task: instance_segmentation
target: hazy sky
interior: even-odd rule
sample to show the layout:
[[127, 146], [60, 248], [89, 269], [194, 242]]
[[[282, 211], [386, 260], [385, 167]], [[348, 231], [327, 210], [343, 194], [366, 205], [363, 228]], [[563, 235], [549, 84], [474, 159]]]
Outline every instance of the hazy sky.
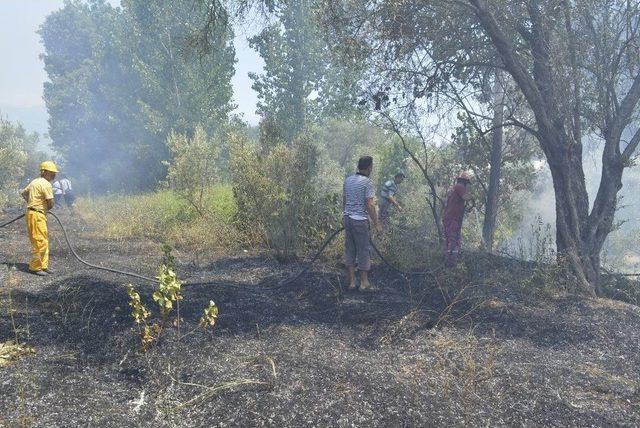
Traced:
[[[42, 52], [42, 45], [36, 32], [48, 14], [63, 6], [64, 0], [0, 0], [0, 74], [0, 111], [4, 117], [22, 122], [28, 129], [42, 133], [47, 131], [47, 115], [42, 96], [43, 86], [46, 76], [39, 56]], [[256, 124], [258, 119], [255, 114], [256, 94], [251, 88], [251, 82], [246, 73], [252, 71], [261, 71], [263, 62], [256, 52], [249, 48], [246, 39], [250, 34], [238, 33], [235, 42], [237, 58], [236, 73], [233, 82], [235, 102], [238, 106], [237, 112], [242, 114], [249, 123]], [[118, 5], [120, 0], [109, 0], [113, 5]]]

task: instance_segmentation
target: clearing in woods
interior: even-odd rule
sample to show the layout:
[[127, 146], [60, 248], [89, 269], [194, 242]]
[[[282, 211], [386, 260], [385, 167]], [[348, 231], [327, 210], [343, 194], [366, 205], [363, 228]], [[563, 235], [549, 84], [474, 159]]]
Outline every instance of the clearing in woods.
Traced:
[[[213, 331], [199, 331], [178, 340], [176, 328], [170, 329], [160, 344], [145, 355], [139, 354], [137, 332], [129, 311], [125, 277], [87, 269], [75, 261], [63, 245], [58, 227], [50, 222], [54, 276], [40, 279], [24, 272], [30, 253], [22, 221], [0, 232], [0, 343], [0, 426], [156, 426], [267, 425], [390, 426], [445, 425], [640, 425], [640, 308], [604, 298], [595, 300], [553, 293], [526, 293], [512, 283], [526, 277], [526, 265], [481, 255], [465, 260], [471, 284], [461, 294], [454, 275], [407, 280], [378, 265], [371, 277], [382, 290], [375, 294], [346, 293], [339, 264], [324, 262], [282, 291], [262, 288], [296, 271], [300, 266], [283, 267], [263, 254], [224, 255], [200, 264], [192, 262], [190, 255], [177, 253], [179, 276], [184, 279], [207, 278], [207, 285], [185, 287], [181, 313], [184, 320], [182, 334], [194, 326], [210, 298], [220, 306], [220, 321]], [[79, 252], [89, 260], [152, 275], [162, 255], [156, 243], [140, 240], [123, 243], [90, 239], [90, 227], [65, 216]], [[134, 282], [149, 308], [152, 286]], [[508, 277], [501, 281], [487, 280], [489, 272], [501, 271]], [[17, 335], [26, 348], [8, 347]]]

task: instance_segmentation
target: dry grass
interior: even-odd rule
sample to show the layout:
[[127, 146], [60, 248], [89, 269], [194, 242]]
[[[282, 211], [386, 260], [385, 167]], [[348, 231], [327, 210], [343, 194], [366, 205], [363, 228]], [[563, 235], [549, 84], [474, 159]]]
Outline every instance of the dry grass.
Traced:
[[189, 203], [174, 192], [167, 190], [158, 191], [150, 194], [102, 197], [93, 199], [82, 198], [77, 201], [77, 212], [86, 223], [92, 226], [92, 235], [99, 238], [120, 241], [128, 240], [132, 238], [147, 238], [158, 241], [164, 241], [181, 250], [196, 253], [202, 252], [238, 249], [249, 243], [252, 237], [245, 236], [236, 229], [232, 221], [237, 210], [230, 186], [216, 186], [209, 190], [205, 201], [207, 210], [202, 216]]
[[189, 383], [181, 383], [182, 385], [189, 386], [193, 386], [205, 389], [205, 391], [182, 403], [175, 407], [175, 410], [179, 410], [183, 408], [196, 405], [201, 404], [227, 391], [237, 391], [244, 387], [248, 386], [271, 387], [270, 383], [254, 379], [237, 379], [232, 381], [221, 383], [211, 387], [204, 385]]
[[479, 388], [493, 377], [493, 372], [495, 360], [499, 352], [499, 347], [492, 343], [483, 345], [477, 337], [471, 332], [464, 334], [452, 334], [447, 331], [439, 331], [433, 340], [434, 350], [434, 362], [430, 369], [438, 375], [433, 377], [433, 386], [441, 390], [444, 397], [454, 396], [463, 401], [484, 399], [478, 395]]
[[23, 357], [35, 354], [35, 349], [31, 347], [24, 344], [15, 343], [14, 341], [8, 341], [0, 344], [0, 367], [5, 367]]
[[467, 423], [475, 410], [486, 406], [494, 393], [493, 388], [494, 370], [501, 348], [493, 341], [477, 339], [472, 330], [465, 333], [457, 330], [440, 329], [433, 330], [431, 336], [427, 339], [428, 351], [423, 355], [413, 359], [408, 363], [401, 366], [397, 378], [402, 384], [408, 384], [406, 388], [426, 390], [430, 396], [436, 397], [446, 405], [452, 413], [462, 415]]

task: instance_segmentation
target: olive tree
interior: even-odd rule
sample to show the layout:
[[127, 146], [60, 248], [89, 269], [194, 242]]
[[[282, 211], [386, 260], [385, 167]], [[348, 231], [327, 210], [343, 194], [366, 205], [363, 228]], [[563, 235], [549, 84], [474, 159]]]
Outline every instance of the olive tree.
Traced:
[[[336, 0], [326, 0], [327, 20], [331, 29], [329, 33], [350, 55], [366, 59], [372, 45], [382, 52], [374, 58], [411, 77], [404, 84], [439, 101], [453, 91], [464, 94], [475, 90], [474, 81], [486, 69], [501, 70], [512, 79], [517, 89], [512, 96], [522, 98], [527, 108], [526, 114], [505, 114], [502, 126], [517, 126], [534, 136], [545, 156], [551, 172], [556, 199], [556, 243], [559, 256], [571, 269], [586, 293], [594, 295], [597, 291], [600, 273], [600, 253], [607, 236], [612, 229], [624, 170], [633, 165], [635, 152], [640, 141], [640, 130], [637, 125], [640, 96], [640, 4], [626, 0], [500, 0], [488, 2], [483, 0], [430, 0], [419, 2], [359, 0], [347, 3]], [[602, 149], [602, 173], [595, 199], [590, 203], [583, 167], [583, 143], [586, 139], [600, 141]]]

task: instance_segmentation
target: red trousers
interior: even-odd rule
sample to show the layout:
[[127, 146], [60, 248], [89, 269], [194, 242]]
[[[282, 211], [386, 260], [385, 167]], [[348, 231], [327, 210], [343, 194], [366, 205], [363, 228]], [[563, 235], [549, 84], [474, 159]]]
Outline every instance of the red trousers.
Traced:
[[455, 221], [457, 220], [444, 219], [443, 223], [446, 242], [445, 243], [445, 266], [452, 267], [456, 265], [458, 260], [458, 256], [461, 248], [461, 222]]

